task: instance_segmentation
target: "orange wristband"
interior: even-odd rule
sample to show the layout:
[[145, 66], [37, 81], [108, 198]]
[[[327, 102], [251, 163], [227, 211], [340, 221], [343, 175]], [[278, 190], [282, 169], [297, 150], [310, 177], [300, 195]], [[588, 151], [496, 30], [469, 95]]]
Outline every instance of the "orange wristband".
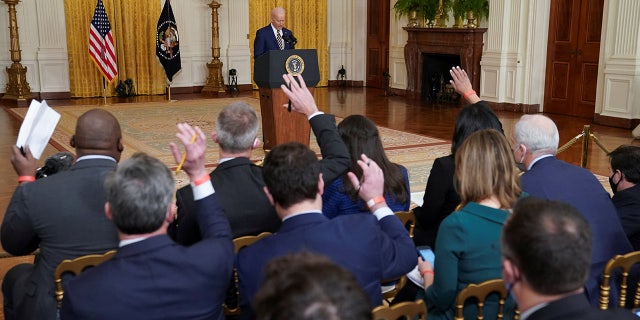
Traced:
[[477, 96], [477, 93], [473, 90], [471, 90], [467, 92], [462, 96], [467, 100], [468, 100], [469, 96], [473, 95], [471, 94], [476, 94]]
[[386, 201], [384, 197], [382, 196], [377, 196], [367, 201], [366, 203], [369, 209], [370, 209], [374, 206], [379, 203], [385, 202]]
[[210, 181], [211, 178], [209, 174], [205, 174], [204, 176], [192, 182], [196, 186], [198, 186], [208, 181]]
[[425, 274], [429, 273], [434, 276], [434, 271], [432, 270], [427, 270], [429, 269], [425, 270], [421, 272], [421, 276], [424, 277]]
[[18, 182], [20, 183], [25, 182], [32, 182], [36, 180], [34, 176], [19, 176], [18, 178]]

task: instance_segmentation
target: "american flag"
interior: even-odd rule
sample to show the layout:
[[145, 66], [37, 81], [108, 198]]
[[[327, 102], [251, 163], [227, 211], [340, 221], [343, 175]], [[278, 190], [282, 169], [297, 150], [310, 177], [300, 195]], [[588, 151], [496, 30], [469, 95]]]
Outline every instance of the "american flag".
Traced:
[[89, 41], [89, 49], [90, 55], [109, 83], [117, 76], [117, 69], [115, 49], [110, 23], [105, 11], [102, 0], [98, 0], [91, 23]]

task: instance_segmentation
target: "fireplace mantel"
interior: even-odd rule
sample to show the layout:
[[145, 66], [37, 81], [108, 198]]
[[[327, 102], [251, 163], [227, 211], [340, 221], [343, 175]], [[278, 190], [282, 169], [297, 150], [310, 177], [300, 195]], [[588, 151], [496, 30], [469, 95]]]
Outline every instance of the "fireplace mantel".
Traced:
[[459, 55], [461, 63], [461, 68], [465, 69], [470, 78], [473, 87], [476, 91], [480, 89], [480, 61], [482, 53], [483, 39], [483, 35], [487, 29], [483, 28], [417, 28], [403, 27], [408, 33], [408, 40], [404, 51], [408, 79], [408, 83], [406, 92], [408, 96], [414, 97], [420, 97], [422, 88], [423, 53], [438, 54], [446, 54]]

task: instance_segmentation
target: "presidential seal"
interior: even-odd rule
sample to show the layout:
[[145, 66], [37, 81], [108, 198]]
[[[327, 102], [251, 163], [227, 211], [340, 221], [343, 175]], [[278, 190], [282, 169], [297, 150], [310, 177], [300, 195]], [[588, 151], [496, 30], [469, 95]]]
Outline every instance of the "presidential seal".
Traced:
[[287, 72], [288, 73], [294, 76], [297, 76], [303, 73], [304, 69], [304, 61], [300, 56], [296, 55], [290, 55], [292, 56], [288, 57], [285, 63], [285, 68]]

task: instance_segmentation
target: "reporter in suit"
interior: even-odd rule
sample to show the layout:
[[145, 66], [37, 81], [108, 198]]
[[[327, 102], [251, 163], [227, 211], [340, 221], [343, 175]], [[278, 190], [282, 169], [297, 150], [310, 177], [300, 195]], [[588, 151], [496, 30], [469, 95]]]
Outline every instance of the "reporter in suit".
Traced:
[[[264, 192], [264, 181], [262, 175], [262, 168], [254, 164], [249, 158], [253, 149], [259, 146], [260, 142], [256, 137], [259, 126], [257, 116], [252, 107], [243, 102], [236, 102], [225, 108], [218, 116], [212, 138], [219, 146], [219, 164], [210, 174], [212, 182], [217, 191], [222, 206], [229, 221], [234, 238], [249, 235], [256, 235], [264, 231], [275, 232], [280, 225], [280, 220]], [[328, 184], [347, 171], [350, 161], [348, 150], [338, 134], [334, 116], [318, 112], [314, 102], [308, 109], [295, 109], [309, 116], [310, 125], [319, 144], [323, 159], [323, 180]], [[193, 195], [190, 187], [186, 186], [177, 191], [178, 218], [170, 226], [169, 233], [176, 242], [183, 245], [190, 245], [200, 240], [201, 236], [195, 217]]]
[[[254, 60], [268, 51], [273, 50], [285, 50], [294, 49], [295, 41], [292, 41], [293, 37], [291, 30], [284, 28], [285, 18], [285, 8], [277, 7], [271, 11], [271, 24], [257, 30], [254, 42]], [[280, 49], [277, 38], [279, 32], [282, 39], [283, 48]]]
[[[35, 258], [33, 264], [19, 264], [8, 271], [4, 277], [2, 285], [5, 319], [56, 319], [55, 288], [53, 274], [55, 269], [61, 261], [89, 254], [102, 253], [117, 247], [118, 239], [116, 227], [104, 216], [104, 206], [107, 196], [103, 184], [106, 175], [115, 170], [123, 150], [121, 129], [117, 119], [109, 112], [99, 109], [91, 109], [79, 117], [70, 144], [76, 150], [77, 160], [69, 170], [32, 182], [24, 182], [16, 188], [6, 212], [2, 225], [1, 236], [3, 248], [12, 255], [27, 255], [39, 248], [40, 252]], [[11, 161], [21, 180], [35, 179], [36, 169], [35, 162], [27, 146], [26, 155], [22, 155], [19, 149], [13, 145]]]
[[[264, 190], [283, 222], [277, 232], [240, 251], [237, 258], [240, 287], [241, 318], [251, 319], [253, 315], [251, 303], [264, 279], [264, 266], [273, 259], [293, 252], [308, 251], [321, 254], [354, 273], [358, 281], [368, 295], [372, 308], [382, 303], [380, 284], [382, 280], [400, 276], [413, 268], [417, 253], [405, 227], [387, 206], [383, 196], [384, 180], [382, 170], [364, 155], [359, 162], [364, 178], [362, 185], [353, 173], [349, 173], [351, 183], [358, 186], [360, 198], [367, 200], [371, 214], [346, 215], [329, 220], [322, 213], [322, 194], [324, 186], [322, 166], [313, 152], [300, 143], [286, 143], [276, 147], [266, 156], [263, 170], [266, 186]], [[290, 75], [285, 75], [285, 81], [292, 86], [291, 90], [282, 88], [291, 99], [293, 108], [307, 108], [309, 104], [315, 104], [303, 81], [300, 88]]]
[[[592, 305], [598, 305], [599, 285], [603, 269], [608, 260], [619, 254], [625, 254], [632, 251], [632, 247], [622, 227], [615, 208], [607, 192], [593, 174], [587, 170], [560, 160], [555, 157], [559, 141], [559, 135], [555, 123], [548, 117], [538, 114], [522, 116], [515, 126], [514, 135], [514, 159], [525, 171], [521, 178], [523, 190], [531, 195], [551, 200], [563, 201], [577, 208], [590, 224], [592, 229], [594, 242], [591, 263], [591, 269], [585, 292]], [[611, 296], [615, 301], [617, 297], [617, 291], [612, 287]]]
[[[199, 127], [193, 128], [187, 124], [178, 124], [178, 138], [183, 144], [187, 155], [183, 167], [189, 177], [195, 197], [196, 212], [204, 239], [189, 247], [177, 245], [166, 234], [166, 230], [174, 215], [174, 203], [172, 199], [175, 188], [173, 175], [165, 165], [155, 158], [139, 153], [122, 163], [118, 170], [107, 179], [105, 184], [108, 194], [105, 212], [119, 229], [120, 247], [112, 259], [73, 278], [65, 286], [60, 319], [223, 319], [222, 305], [232, 272], [234, 255], [230, 228], [205, 169], [206, 137]], [[176, 145], [172, 143], [171, 147], [176, 163], [180, 161], [181, 156]], [[196, 140], [190, 143], [195, 134]]]
[[600, 310], [590, 305], [583, 292], [590, 270], [591, 252], [593, 244], [592, 229], [587, 221], [576, 208], [561, 201], [553, 201], [530, 197], [519, 199], [513, 209], [513, 213], [503, 227], [501, 241], [503, 279], [507, 287], [517, 300], [521, 320], [560, 320], [573, 319], [588, 320], [611, 319], [623, 320], [628, 319], [639, 319], [628, 309], [618, 309]]

